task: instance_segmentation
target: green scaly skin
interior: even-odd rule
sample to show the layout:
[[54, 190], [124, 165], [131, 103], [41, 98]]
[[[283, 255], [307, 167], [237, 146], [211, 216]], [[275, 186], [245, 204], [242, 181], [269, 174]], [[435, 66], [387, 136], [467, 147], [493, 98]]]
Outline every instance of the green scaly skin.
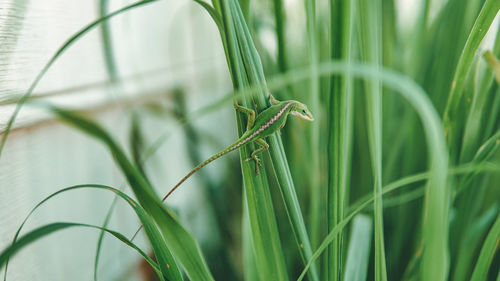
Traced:
[[173, 187], [162, 200], [163, 201], [171, 195], [182, 183], [199, 170], [213, 161], [228, 153], [252, 142], [257, 144], [261, 147], [251, 153], [251, 156], [244, 161], [254, 160], [256, 164], [256, 174], [258, 174], [261, 160], [257, 155], [270, 147], [265, 141], [264, 138], [274, 133], [284, 127], [289, 114], [291, 114], [309, 121], [313, 121], [314, 119], [307, 106], [297, 101], [292, 100], [286, 101], [277, 101], [274, 97], [270, 95], [270, 100], [272, 105], [256, 116], [255, 111], [241, 106], [235, 102], [234, 106], [236, 110], [248, 115], [247, 127], [245, 133], [236, 141], [225, 149], [214, 155], [194, 168]]

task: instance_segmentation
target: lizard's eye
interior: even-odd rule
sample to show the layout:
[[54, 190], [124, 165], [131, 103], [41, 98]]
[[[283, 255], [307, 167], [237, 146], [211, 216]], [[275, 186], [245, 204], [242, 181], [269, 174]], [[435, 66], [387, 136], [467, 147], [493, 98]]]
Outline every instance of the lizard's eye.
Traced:
[[302, 110], [302, 114], [305, 115], [306, 115], [306, 111], [304, 110]]

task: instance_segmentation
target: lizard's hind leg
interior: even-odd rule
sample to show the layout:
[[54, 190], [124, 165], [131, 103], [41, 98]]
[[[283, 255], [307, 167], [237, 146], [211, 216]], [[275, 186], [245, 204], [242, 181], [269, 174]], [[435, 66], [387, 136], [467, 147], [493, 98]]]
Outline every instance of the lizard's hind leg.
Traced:
[[256, 155], [260, 153], [261, 153], [269, 148], [269, 146], [265, 140], [261, 138], [259, 138], [254, 141], [254, 142], [261, 146], [257, 149], [251, 153], [251, 157], [246, 159], [245, 161], [255, 160], [256, 171], [256, 175], [260, 174], [259, 173], [259, 167], [261, 167], [263, 165], [259, 162], [261, 162], [261, 159]]

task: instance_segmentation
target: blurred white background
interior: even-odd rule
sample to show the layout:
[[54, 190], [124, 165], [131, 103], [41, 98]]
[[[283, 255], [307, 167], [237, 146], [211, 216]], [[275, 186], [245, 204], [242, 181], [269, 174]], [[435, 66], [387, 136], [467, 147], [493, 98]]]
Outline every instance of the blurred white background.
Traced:
[[[100, 26], [76, 41], [55, 63], [35, 89], [34, 94], [66, 107], [83, 110], [90, 117], [99, 120], [127, 149], [132, 109], [139, 108], [144, 101], [157, 99], [168, 104], [168, 92], [175, 87], [182, 87], [187, 95], [188, 111], [195, 110], [228, 94], [231, 88], [219, 35], [215, 25], [205, 11], [192, 1], [158, 1], [118, 15], [110, 21], [113, 51], [120, 80], [112, 84], [106, 67]], [[30, 210], [46, 196], [62, 188], [77, 184], [92, 183], [106, 184], [130, 192], [104, 146], [70, 127], [55, 121], [44, 112], [27, 105], [22, 109], [0, 159], [0, 249], [4, 249], [11, 242], [16, 230]], [[0, 124], [3, 129], [15, 106], [12, 99], [24, 94], [41, 69], [70, 36], [99, 17], [99, 1], [55, 0], [0, 0]], [[8, 281], [26, 280], [92, 280], [94, 258], [98, 231], [79, 228], [58, 232], [24, 249], [12, 260], [9, 270]], [[113, 198], [109, 192], [80, 190], [62, 195], [48, 202], [29, 220], [23, 233], [38, 226], [58, 221], [80, 222], [101, 225]], [[149, 173], [156, 189], [163, 195], [192, 166], [183, 156], [183, 139], [176, 122], [159, 118], [142, 118], [141, 126], [149, 141], [172, 131], [172, 135], [149, 163]], [[137, 265], [140, 256], [113, 238], [107, 237], [104, 242], [99, 271], [100, 280], [138, 280]], [[195, 211], [203, 199], [196, 196], [196, 179], [192, 179], [183, 188], [188, 191], [179, 193], [171, 203], [175, 206], [184, 205], [181, 217], [199, 221], [199, 228], [203, 230], [203, 221]], [[211, 126], [228, 126], [227, 135], [219, 137], [229, 144], [235, 137], [232, 107], [228, 107], [195, 121], [195, 125], [209, 130]], [[138, 221], [126, 204], [120, 202], [116, 208], [109, 227], [130, 237], [138, 226]], [[114, 11], [134, 2], [115, 0], [109, 2], [109, 11]], [[214, 152], [214, 148], [207, 148], [207, 155]], [[145, 241], [138, 239], [139, 245], [146, 245]]]

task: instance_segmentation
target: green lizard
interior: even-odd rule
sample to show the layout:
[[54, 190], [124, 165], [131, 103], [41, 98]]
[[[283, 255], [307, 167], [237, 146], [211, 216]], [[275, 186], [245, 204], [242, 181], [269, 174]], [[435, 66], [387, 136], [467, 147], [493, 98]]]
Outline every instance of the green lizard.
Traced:
[[277, 101], [271, 94], [269, 97], [272, 105], [256, 116], [255, 111], [241, 106], [236, 101], [234, 104], [235, 109], [240, 112], [244, 113], [248, 115], [248, 120], [246, 130], [240, 138], [232, 144], [223, 150], [209, 158], [197, 166], [179, 181], [167, 194], [162, 200], [164, 201], [167, 198], [185, 181], [196, 172], [213, 161], [228, 153], [245, 145], [253, 142], [261, 146], [250, 154], [252, 155], [244, 161], [254, 160], [256, 164], [256, 174], [258, 174], [261, 160], [257, 155], [270, 147], [265, 141], [264, 138], [283, 128], [286, 122], [288, 115], [290, 114], [309, 121], [313, 121], [314, 119], [307, 106], [297, 101], [292, 100], [286, 101]]
[[[269, 97], [272, 105], [256, 116], [255, 111], [241, 106], [236, 101], [234, 104], [235, 109], [240, 112], [244, 113], [248, 115], [247, 128], [243, 135], [236, 141], [225, 149], [214, 155], [194, 168], [173, 187], [161, 201], [164, 201], [184, 182], [192, 175], [199, 170], [213, 161], [222, 156], [245, 145], [254, 142], [261, 146], [251, 153], [250, 157], [244, 161], [254, 160], [256, 163], [256, 174], [258, 174], [259, 168], [261, 166], [260, 159], [257, 155], [270, 147], [265, 141], [264, 138], [279, 130], [284, 127], [289, 114], [291, 114], [309, 121], [313, 121], [314, 119], [307, 106], [297, 101], [292, 100], [286, 101], [277, 101], [271, 94]], [[142, 228], [142, 225], [130, 239], [132, 242]]]

